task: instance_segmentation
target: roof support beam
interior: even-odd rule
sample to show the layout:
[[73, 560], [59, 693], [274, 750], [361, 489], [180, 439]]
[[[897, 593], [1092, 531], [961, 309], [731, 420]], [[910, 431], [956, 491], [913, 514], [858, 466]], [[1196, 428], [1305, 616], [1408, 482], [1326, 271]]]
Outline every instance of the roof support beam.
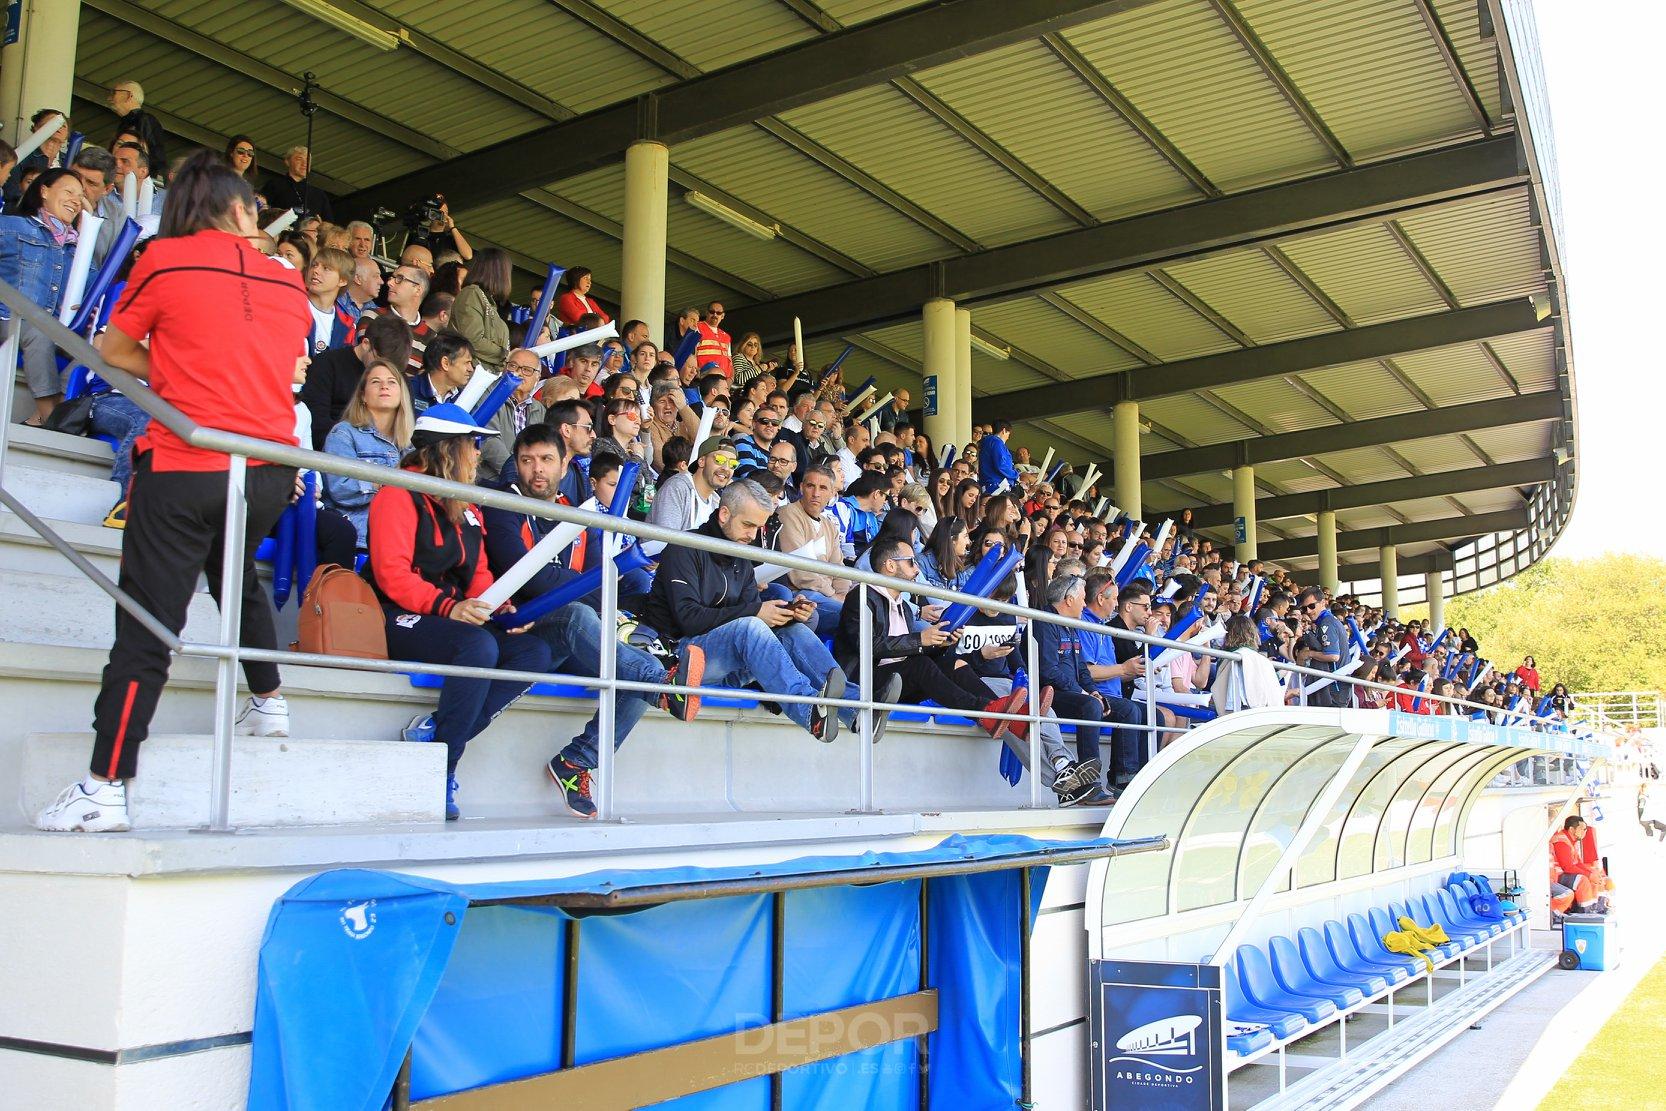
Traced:
[[[1449, 549], [1413, 556], [1399, 556], [1396, 565], [1397, 573], [1402, 576], [1438, 571], [1451, 571], [1454, 567], [1454, 555]], [[1340, 581], [1350, 583], [1379, 579], [1381, 574], [1380, 565], [1376, 561], [1341, 565], [1338, 569]]]
[[[1547, 457], [1488, 467], [1472, 468], [1259, 499], [1255, 505], [1257, 521], [1309, 515], [1325, 509], [1343, 510], [1466, 493], [1531, 485], [1553, 479], [1557, 470], [1554, 458]], [[1217, 504], [1200, 508], [1194, 512], [1193, 524], [1198, 527], [1229, 525], [1235, 517], [1231, 504]]]
[[484, 204], [526, 189], [579, 175], [620, 161], [631, 142], [650, 137], [673, 145], [962, 58], [1142, 6], [1151, 0], [943, 0], [817, 38], [714, 72], [687, 79], [632, 100], [609, 105], [375, 185], [344, 200], [346, 210], [365, 210], [413, 196], [441, 192]]
[[792, 318], [797, 315], [817, 335], [910, 320], [925, 300], [944, 296], [964, 305], [1018, 296], [1072, 281], [1162, 266], [1209, 252], [1266, 243], [1303, 232], [1382, 220], [1429, 205], [1523, 185], [1527, 180], [1513, 135], [1506, 135], [1150, 213], [854, 280], [745, 308], [745, 325], [774, 340], [790, 334]]
[[1565, 400], [1558, 391], [1552, 390], [1517, 397], [1470, 403], [1428, 411], [1396, 415], [1142, 456], [1142, 476], [1146, 481], [1233, 468], [1241, 460], [1253, 464], [1274, 462], [1361, 448], [1402, 444], [1428, 437], [1478, 431], [1544, 420], [1561, 420], [1565, 415]]
[[1516, 299], [1329, 333], [1048, 386], [1029, 388], [988, 397], [974, 407], [974, 419], [1030, 419], [1100, 409], [1123, 400], [1141, 401], [1341, 365], [1550, 328], [1550, 320], [1540, 320], [1528, 298]]
[[[1338, 551], [1363, 550], [1393, 544], [1405, 544], [1462, 539], [1498, 532], [1508, 532], [1526, 528], [1530, 522], [1530, 514], [1526, 505], [1515, 509], [1385, 527], [1337, 533]], [[1258, 545], [1258, 557], [1270, 561], [1316, 555], [1317, 537], [1301, 537]]]

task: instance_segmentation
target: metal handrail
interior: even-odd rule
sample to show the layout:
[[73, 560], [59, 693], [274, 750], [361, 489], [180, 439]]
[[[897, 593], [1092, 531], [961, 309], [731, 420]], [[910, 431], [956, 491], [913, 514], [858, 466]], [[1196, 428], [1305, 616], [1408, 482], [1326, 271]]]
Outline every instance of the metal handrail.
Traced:
[[[111, 366], [90, 343], [2, 280], [0, 301], [47, 335], [73, 359], [115, 386], [131, 401], [189, 445], [228, 455], [228, 524], [239, 536], [227, 538], [222, 596], [230, 601], [241, 594], [241, 510], [247, 458], [356, 478], [381, 486], [393, 486], [601, 530], [611, 546], [621, 534], [821, 575], [828, 567], [821, 561], [601, 513], [264, 440], [199, 425], [128, 372]], [[239, 616], [236, 605], [222, 606], [221, 644], [181, 641], [76, 553], [71, 561], [176, 652], [217, 659], [214, 782], [210, 829], [228, 830], [231, 736], [238, 660], [246, 659], [360, 670], [408, 672], [548, 682], [557, 676], [407, 661], [369, 661], [239, 646]], [[840, 567], [838, 577], [867, 588], [901, 591], [1134, 642], [1149, 650], [1175, 648], [1228, 661], [1237, 653], [1107, 626], [850, 567]], [[768, 693], [769, 701], [809, 703], [861, 710], [863, 738], [872, 736], [872, 713], [911, 709], [957, 716], [953, 710], [851, 698], [832, 700]], [[598, 810], [601, 817], [611, 816], [612, 705], [603, 698], [598, 725], [607, 740], [598, 746]], [[599, 677], [560, 676], [561, 681], [596, 689], [654, 690], [658, 687], [618, 679], [613, 673], [614, 652], [603, 651]], [[1397, 694], [1402, 688], [1272, 659], [1279, 672]], [[1031, 768], [1039, 768], [1041, 717], [1033, 700], [1029, 714], [977, 713], [978, 717], [1029, 722]], [[1131, 725], [1052, 718], [1048, 720], [1152, 733], [1171, 731], [1156, 723], [1154, 684], [1146, 683], [1147, 725]], [[617, 573], [611, 558], [603, 558], [603, 627], [616, 603]], [[861, 747], [863, 809], [871, 808], [871, 745]], [[70, 546], [26, 511], [18, 516], [62, 553]], [[1473, 710], [1499, 711], [1468, 700], [1424, 693], [1419, 697]], [[862, 644], [862, 680], [871, 678], [871, 641]], [[1029, 636], [1027, 667], [1037, 682], [1036, 638]], [[757, 692], [695, 687], [701, 694], [753, 696]], [[1039, 774], [1032, 774], [1031, 805], [1041, 806]], [[1514, 720], [1552, 726], [1562, 723], [1518, 713]], [[10, 430], [0, 430], [0, 467]], [[17, 509], [16, 499], [0, 489], [6, 503]]]

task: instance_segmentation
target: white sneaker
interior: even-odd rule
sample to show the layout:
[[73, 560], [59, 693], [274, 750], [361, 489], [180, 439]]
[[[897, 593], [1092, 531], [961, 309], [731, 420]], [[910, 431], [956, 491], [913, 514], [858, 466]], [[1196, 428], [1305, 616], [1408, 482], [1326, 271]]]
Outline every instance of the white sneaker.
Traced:
[[253, 695], [245, 699], [236, 720], [234, 731], [236, 735], [285, 738], [289, 736], [289, 713], [284, 695], [278, 694], [259, 701]]
[[75, 783], [64, 789], [53, 803], [37, 814], [36, 827], [42, 831], [81, 832], [124, 832], [130, 829], [124, 782], [94, 782], [90, 792], [85, 781]]

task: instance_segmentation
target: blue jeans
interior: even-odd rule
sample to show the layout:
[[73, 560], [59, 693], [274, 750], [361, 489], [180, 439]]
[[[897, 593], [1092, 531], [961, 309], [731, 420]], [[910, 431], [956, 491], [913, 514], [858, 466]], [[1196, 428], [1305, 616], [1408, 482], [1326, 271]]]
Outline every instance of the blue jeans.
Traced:
[[131, 475], [134, 442], [148, 427], [151, 417], [132, 401], [119, 393], [98, 394], [91, 403], [90, 422], [95, 434], [109, 436], [119, 441], [114, 449], [111, 478], [121, 490], [120, 497], [125, 498]]
[[[434, 615], [411, 615], [385, 606], [388, 651], [391, 659], [474, 667], [496, 667], [508, 670], [543, 672], [549, 668], [550, 648], [541, 638], [530, 634], [511, 635], [496, 624], [477, 626]], [[448, 749], [448, 774], [454, 773], [467, 743], [528, 688], [529, 683], [505, 679], [494, 680], [447, 676], [433, 717], [437, 737]]]
[[[750, 681], [756, 681], [764, 692], [805, 697], [818, 696], [827, 676], [837, 665], [816, 634], [799, 621], [773, 630], [757, 616], [735, 620], [701, 635], [685, 638], [683, 644], [698, 646], [705, 652], [706, 686], [739, 687]], [[808, 703], [787, 703], [782, 706], [787, 717], [808, 730], [813, 706]]]
[[[595, 610], [574, 602], [540, 621], [531, 633], [549, 645], [551, 656], [550, 671], [585, 676], [598, 676], [602, 636], [600, 619]], [[635, 682], [665, 683], [667, 672], [646, 652], [616, 640], [617, 678]], [[615, 711], [615, 750], [619, 747], [657, 697], [655, 693], [620, 690], [613, 694]], [[582, 731], [560, 754], [569, 764], [594, 770], [598, 763], [597, 715], [592, 715]], [[598, 697], [608, 697], [607, 692], [598, 692]]]
[[[1110, 770], [1113, 785], [1127, 782], [1143, 767], [1147, 760], [1149, 733], [1143, 730], [1115, 729], [1113, 733], [1113, 758]], [[1141, 725], [1147, 724], [1145, 703], [1105, 694], [1106, 709], [1103, 716], [1106, 723]]]
[[841, 620], [843, 601], [812, 590], [795, 590], [780, 579], [765, 587], [762, 593], [765, 598], [789, 602], [799, 595], [815, 603], [817, 608], [817, 618], [814, 630], [820, 636], [834, 636]]

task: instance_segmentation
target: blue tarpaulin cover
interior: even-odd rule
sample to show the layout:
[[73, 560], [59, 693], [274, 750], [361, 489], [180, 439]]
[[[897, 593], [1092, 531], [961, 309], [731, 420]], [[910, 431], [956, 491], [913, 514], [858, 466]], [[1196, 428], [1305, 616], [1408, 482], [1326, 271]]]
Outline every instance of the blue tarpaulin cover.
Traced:
[[[384, 1106], [403, 1057], [413, 1047], [412, 1097], [417, 1100], [559, 1068], [566, 970], [565, 911], [544, 905], [474, 907], [471, 902], [984, 860], [1050, 850], [1111, 846], [1111, 840], [1051, 842], [1014, 835], [952, 836], [926, 851], [802, 858], [766, 865], [614, 871], [512, 883], [456, 884], [391, 872], [341, 868], [295, 884], [273, 907], [260, 951], [249, 1104], [252, 1111], [288, 1109], [375, 1110]], [[582, 921], [575, 1044], [578, 1065], [769, 1023], [772, 912], [767, 894], [669, 902], [625, 913], [571, 913]], [[959, 1109], [1010, 1108], [1019, 1096], [1019, 879], [1009, 870], [932, 879], [928, 983], [940, 989], [940, 1029], [930, 1040], [932, 1106]], [[786, 892], [785, 1017], [792, 1018], [919, 990], [919, 879], [874, 885], [813, 888]], [[787, 1108], [917, 1109], [916, 1045], [907, 1039], [792, 1070], [783, 1077]], [[700, 1111], [768, 1108], [769, 1081], [760, 1078], [660, 1105]], [[1047, 869], [1037, 867], [1031, 896], [1039, 906]]]

